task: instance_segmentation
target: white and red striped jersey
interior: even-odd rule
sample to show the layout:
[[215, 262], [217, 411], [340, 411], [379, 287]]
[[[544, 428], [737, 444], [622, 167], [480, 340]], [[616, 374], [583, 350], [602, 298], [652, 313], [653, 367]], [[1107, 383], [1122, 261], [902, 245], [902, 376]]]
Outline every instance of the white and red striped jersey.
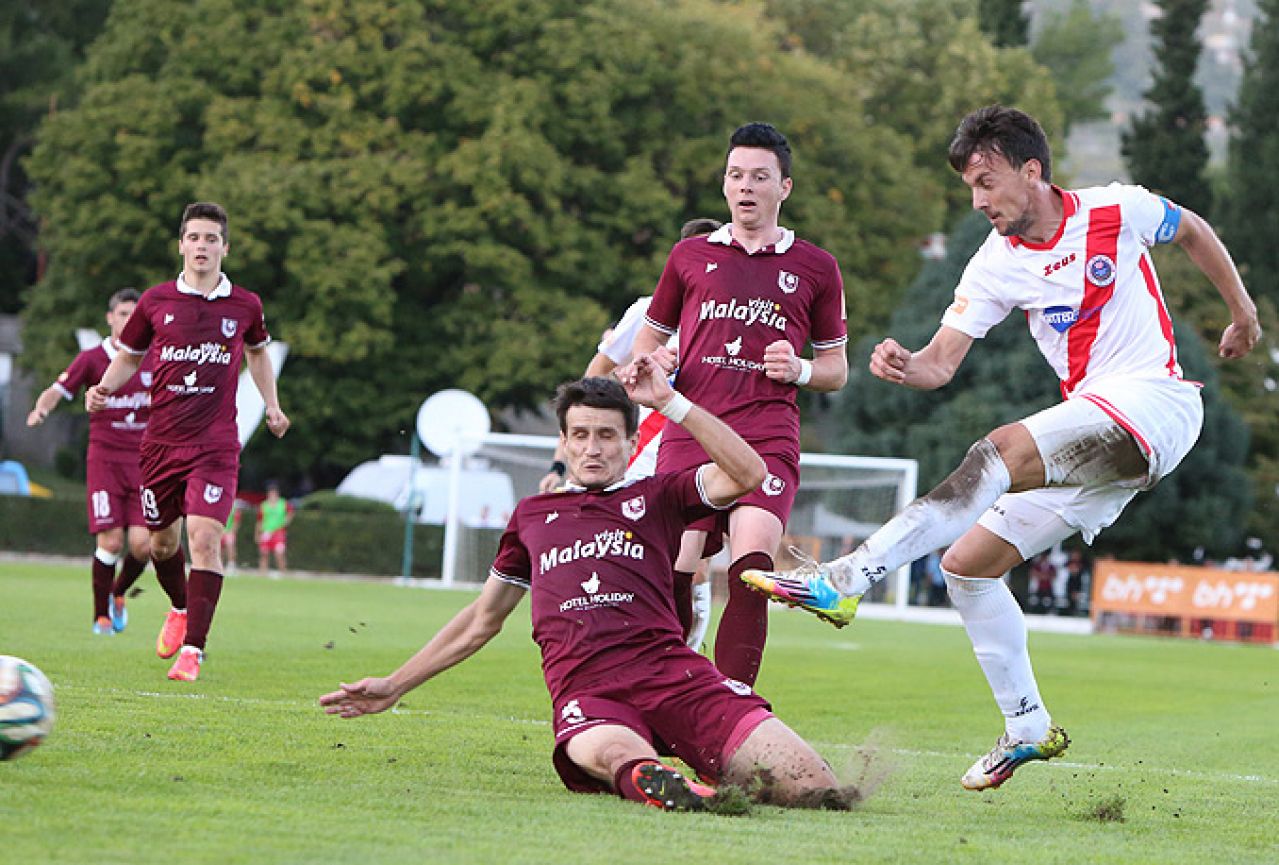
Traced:
[[[597, 348], [598, 352], [608, 357], [619, 366], [631, 361], [635, 341], [644, 324], [644, 319], [653, 298], [643, 297], [636, 300], [627, 310], [607, 338], [601, 341]], [[641, 405], [639, 415], [638, 442], [626, 472], [627, 480], [651, 476], [656, 471], [657, 453], [667, 418]], [[678, 332], [668, 339], [667, 346], [678, 353]]]
[[980, 339], [1015, 308], [1024, 310], [1030, 331], [1045, 358], [1059, 377], [1064, 398], [1085, 390], [1101, 379], [1113, 376], [1181, 378], [1173, 335], [1173, 326], [1148, 252], [1151, 245], [1172, 242], [1180, 225], [1181, 207], [1139, 186], [1117, 184], [1071, 191], [1054, 188], [1062, 197], [1065, 216], [1054, 237], [1041, 244], [992, 232], [968, 264], [941, 323]]

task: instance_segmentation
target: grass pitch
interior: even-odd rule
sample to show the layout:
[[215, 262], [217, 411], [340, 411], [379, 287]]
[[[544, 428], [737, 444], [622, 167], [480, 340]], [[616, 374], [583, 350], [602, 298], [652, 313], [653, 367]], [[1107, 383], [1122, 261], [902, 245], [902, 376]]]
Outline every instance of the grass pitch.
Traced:
[[153, 646], [166, 604], [149, 570], [142, 578], [127, 632], [107, 639], [90, 634], [88, 563], [82, 568], [0, 562], [0, 653], [20, 655], [39, 665], [55, 684], [60, 716], [51, 739], [30, 755], [0, 768], [0, 861], [53, 863], [570, 863], [675, 861], [694, 863], [951, 862], [996, 863], [1279, 862], [1279, 753], [1274, 731], [1279, 712], [1279, 653], [1269, 648], [1137, 638], [1030, 635], [1042, 693], [1075, 742], [1062, 760], [1025, 766], [999, 791], [975, 795], [959, 788], [958, 777], [996, 739], [1002, 724], [961, 628], [866, 621], [838, 633], [806, 616], [777, 608], [759, 690], [850, 781], [860, 774], [868, 741], [875, 765], [892, 771], [876, 794], [852, 813], [785, 811], [758, 805], [748, 817], [666, 814], [608, 797], [565, 792], [550, 765], [549, 705], [523, 604], [497, 639], [470, 661], [412, 693], [396, 713], [344, 722], [321, 713], [315, 698], [341, 681], [392, 670], [474, 595], [466, 592], [424, 591], [377, 583], [228, 579], [199, 683], [170, 683]]

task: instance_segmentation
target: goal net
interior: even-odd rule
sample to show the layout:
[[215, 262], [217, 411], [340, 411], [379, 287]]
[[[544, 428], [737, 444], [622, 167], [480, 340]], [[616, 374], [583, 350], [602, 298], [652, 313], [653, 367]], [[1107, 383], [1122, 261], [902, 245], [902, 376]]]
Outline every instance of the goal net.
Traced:
[[[788, 551], [792, 547], [819, 560], [828, 560], [850, 551], [916, 496], [917, 462], [905, 459], [806, 453], [801, 455], [801, 480], [791, 517], [778, 552], [778, 567], [790, 567], [796, 562]], [[463, 504], [457, 523], [452, 566], [441, 568], [457, 582], [480, 582], [486, 578], [514, 502], [536, 492], [553, 459], [556, 437], [492, 433], [484, 437], [478, 450], [468, 458], [462, 476], [472, 486], [471, 497], [479, 494], [479, 481], [487, 477], [509, 478], [509, 494], [489, 494], [486, 501]], [[906, 606], [921, 592], [910, 584], [908, 567], [876, 586], [865, 600]], [[711, 562], [717, 597], [722, 596], [729, 557], [727, 549]]]

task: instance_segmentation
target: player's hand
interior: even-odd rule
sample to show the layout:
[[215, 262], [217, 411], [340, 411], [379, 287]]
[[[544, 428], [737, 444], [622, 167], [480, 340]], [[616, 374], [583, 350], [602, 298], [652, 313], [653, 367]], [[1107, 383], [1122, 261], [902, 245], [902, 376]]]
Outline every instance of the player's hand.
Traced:
[[884, 380], [904, 385], [906, 376], [906, 370], [914, 354], [889, 337], [879, 343], [872, 352], [869, 367], [872, 374]]
[[353, 684], [341, 683], [339, 690], [323, 695], [318, 699], [327, 714], [335, 714], [347, 719], [363, 715], [378, 713], [390, 708], [398, 702], [400, 695], [388, 678], [365, 678]]
[[552, 492], [560, 486], [564, 481], [564, 477], [557, 472], [552, 471], [547, 473], [538, 483], [538, 493], [547, 493]]
[[278, 438], [282, 438], [290, 425], [290, 421], [283, 411], [278, 408], [268, 408], [266, 411], [266, 422], [268, 430]]
[[623, 385], [629, 397], [637, 404], [652, 408], [663, 406], [672, 398], [674, 393], [655, 353], [637, 358], [629, 366], [634, 369], [634, 376], [630, 383], [624, 381]]
[[1255, 315], [1250, 319], [1240, 322], [1233, 322], [1224, 330], [1219, 343], [1219, 356], [1228, 359], [1233, 359], [1242, 357], [1249, 353], [1261, 337], [1262, 329]]
[[677, 353], [667, 346], [663, 345], [655, 349], [650, 355], [666, 377], [674, 373], [678, 365], [678, 357]]
[[32, 409], [27, 418], [26, 423], [28, 427], [35, 427], [41, 425], [47, 417], [47, 412], [44, 411], [37, 407]]
[[798, 357], [790, 341], [782, 339], [772, 342], [765, 348], [763, 357], [766, 375], [769, 379], [783, 383], [793, 383], [798, 379], [801, 369]]
[[86, 389], [85, 396], [85, 407], [88, 412], [95, 412], [100, 411], [106, 408], [108, 394], [101, 389], [100, 385], [93, 385]]

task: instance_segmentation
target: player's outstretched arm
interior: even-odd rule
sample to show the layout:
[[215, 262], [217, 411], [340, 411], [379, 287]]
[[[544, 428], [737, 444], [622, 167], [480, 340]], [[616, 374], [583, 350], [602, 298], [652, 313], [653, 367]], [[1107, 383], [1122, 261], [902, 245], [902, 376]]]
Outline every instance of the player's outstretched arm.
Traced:
[[472, 656], [500, 631], [506, 619], [525, 594], [525, 590], [490, 576], [484, 585], [480, 596], [456, 615], [432, 639], [390, 676], [362, 679], [352, 684], [341, 683], [339, 690], [320, 696], [319, 701], [326, 713], [348, 718], [381, 712], [395, 705], [402, 696], [436, 675]]
[[660, 412], [674, 422], [682, 425], [704, 449], [714, 463], [703, 473], [702, 482], [708, 498], [714, 505], [727, 505], [759, 486], [767, 475], [767, 468], [761, 456], [722, 420], [696, 405], [672, 389], [656, 358], [651, 354], [636, 358], [632, 365], [635, 373], [634, 381], [622, 382], [632, 400]]
[[141, 364], [142, 356], [121, 350], [110, 362], [99, 383], [86, 389], [85, 398], [86, 409], [91, 413], [106, 408], [106, 398], [114, 393], [134, 375]]
[[40, 394], [26, 421], [28, 427], [34, 427], [42, 424], [47, 417], [57, 406], [63, 397], [63, 392], [55, 385], [51, 385]]
[[246, 349], [246, 362], [251, 376], [263, 399], [266, 408], [265, 417], [268, 430], [278, 438], [282, 437], [290, 426], [290, 421], [279, 405], [274, 371], [269, 356], [264, 347]]
[[1224, 358], [1238, 358], [1247, 354], [1261, 337], [1261, 329], [1255, 304], [1248, 293], [1229, 253], [1207, 221], [1192, 211], [1183, 207], [1181, 222], [1174, 241], [1184, 250], [1195, 265], [1208, 277], [1224, 300], [1231, 314], [1231, 323], [1224, 329], [1219, 345], [1219, 355]]
[[973, 341], [971, 337], [953, 328], [941, 326], [929, 344], [918, 352], [911, 352], [890, 338], [879, 343], [872, 352], [869, 368], [874, 375], [887, 381], [916, 389], [935, 389], [943, 386], [951, 380], [965, 357]]

